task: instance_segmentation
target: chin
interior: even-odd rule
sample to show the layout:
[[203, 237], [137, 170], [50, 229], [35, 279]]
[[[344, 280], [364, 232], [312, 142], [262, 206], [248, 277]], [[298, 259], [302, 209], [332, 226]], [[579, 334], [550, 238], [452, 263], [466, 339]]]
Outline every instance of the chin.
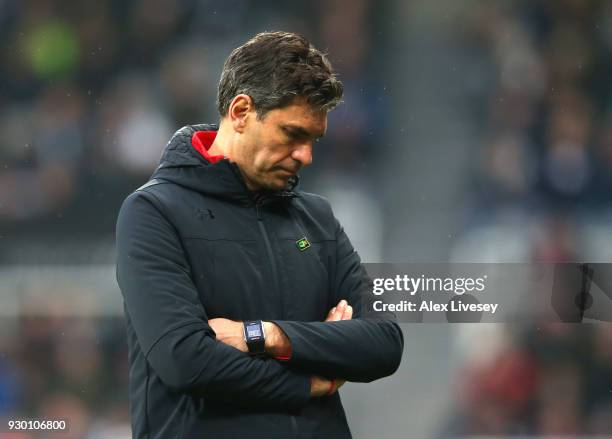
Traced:
[[268, 178], [263, 178], [256, 182], [256, 183], [260, 190], [267, 190], [271, 191], [276, 190], [283, 190], [288, 186], [289, 180], [292, 177], [290, 176], [267, 175]]
[[281, 190], [286, 188], [287, 184], [287, 182], [282, 182], [284, 183], [273, 183], [268, 186], [268, 189], [273, 190]]
[[279, 180], [269, 181], [265, 182], [265, 188], [269, 190], [281, 190], [286, 188], [288, 184], [288, 180], [282, 179], [283, 180]]

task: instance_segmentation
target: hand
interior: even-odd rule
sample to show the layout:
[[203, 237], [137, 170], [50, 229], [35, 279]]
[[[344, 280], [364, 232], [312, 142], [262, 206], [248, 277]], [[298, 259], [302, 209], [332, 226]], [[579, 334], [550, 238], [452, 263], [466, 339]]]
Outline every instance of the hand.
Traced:
[[216, 318], [208, 320], [209, 326], [215, 331], [217, 340], [233, 347], [241, 351], [246, 353], [248, 352], [248, 348], [244, 339], [244, 327], [242, 322], [233, 321], [225, 318]]
[[345, 380], [335, 379], [337, 380], [330, 380], [316, 376], [311, 376], [311, 396], [314, 397], [327, 396], [332, 394], [336, 392], [345, 382]]
[[353, 310], [352, 306], [348, 305], [346, 300], [342, 299], [338, 304], [330, 310], [326, 319], [326, 322], [330, 321], [351, 320], [353, 314]]

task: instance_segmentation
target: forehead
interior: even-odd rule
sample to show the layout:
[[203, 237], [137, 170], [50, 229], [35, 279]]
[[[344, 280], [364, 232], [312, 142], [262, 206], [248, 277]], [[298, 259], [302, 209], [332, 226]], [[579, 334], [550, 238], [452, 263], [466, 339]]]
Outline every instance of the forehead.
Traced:
[[269, 110], [264, 119], [269, 123], [281, 125], [292, 125], [300, 127], [308, 131], [312, 134], [317, 136], [324, 134], [327, 126], [327, 111], [314, 109], [308, 103], [298, 100], [289, 105], [278, 109]]

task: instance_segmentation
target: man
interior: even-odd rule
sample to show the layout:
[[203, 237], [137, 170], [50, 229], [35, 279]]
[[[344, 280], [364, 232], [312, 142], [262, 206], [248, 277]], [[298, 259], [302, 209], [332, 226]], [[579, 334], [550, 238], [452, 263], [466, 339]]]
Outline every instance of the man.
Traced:
[[118, 266], [116, 275], [124, 298], [129, 347], [131, 416], [134, 438], [220, 438], [243, 435], [253, 438], [347, 438], [351, 435], [337, 389], [346, 381], [367, 382], [392, 374], [399, 365], [403, 347], [402, 331], [392, 319], [362, 317], [362, 296], [370, 284], [358, 256], [324, 198], [296, 190], [298, 170], [312, 162], [313, 143], [326, 133], [327, 113], [341, 100], [342, 88], [327, 59], [304, 38], [291, 33], [271, 32], [259, 34], [231, 53], [224, 66], [218, 90], [220, 125], [190, 125], [178, 131], [168, 144], [151, 181], [129, 196], [122, 206], [117, 225]]

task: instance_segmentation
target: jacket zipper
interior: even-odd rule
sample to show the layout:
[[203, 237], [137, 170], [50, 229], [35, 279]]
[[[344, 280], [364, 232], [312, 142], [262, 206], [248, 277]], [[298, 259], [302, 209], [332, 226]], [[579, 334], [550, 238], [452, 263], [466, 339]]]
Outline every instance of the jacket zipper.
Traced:
[[293, 436], [294, 438], [298, 438], [298, 431], [297, 420], [295, 416], [291, 415], [290, 420], [291, 420]]
[[[257, 202], [255, 205], [257, 219], [260, 230], [263, 237], [268, 257], [270, 261], [273, 280], [276, 295], [280, 298], [281, 302], [282, 316], [285, 317], [285, 312], [284, 299], [280, 291], [280, 287], [277, 266], [270, 241], [261, 213], [261, 203]], [[290, 419], [292, 432], [292, 436], [297, 439], [298, 433], [297, 420], [295, 416], [291, 414]]]
[[281, 302], [282, 317], [285, 318], [285, 312], [284, 301], [280, 292], [280, 287], [278, 275], [278, 271], [275, 258], [273, 252], [269, 237], [261, 214], [261, 204], [257, 203], [255, 207], [257, 216], [258, 224], [263, 237], [268, 257], [270, 261], [274, 287], [276, 295], [280, 298]]

